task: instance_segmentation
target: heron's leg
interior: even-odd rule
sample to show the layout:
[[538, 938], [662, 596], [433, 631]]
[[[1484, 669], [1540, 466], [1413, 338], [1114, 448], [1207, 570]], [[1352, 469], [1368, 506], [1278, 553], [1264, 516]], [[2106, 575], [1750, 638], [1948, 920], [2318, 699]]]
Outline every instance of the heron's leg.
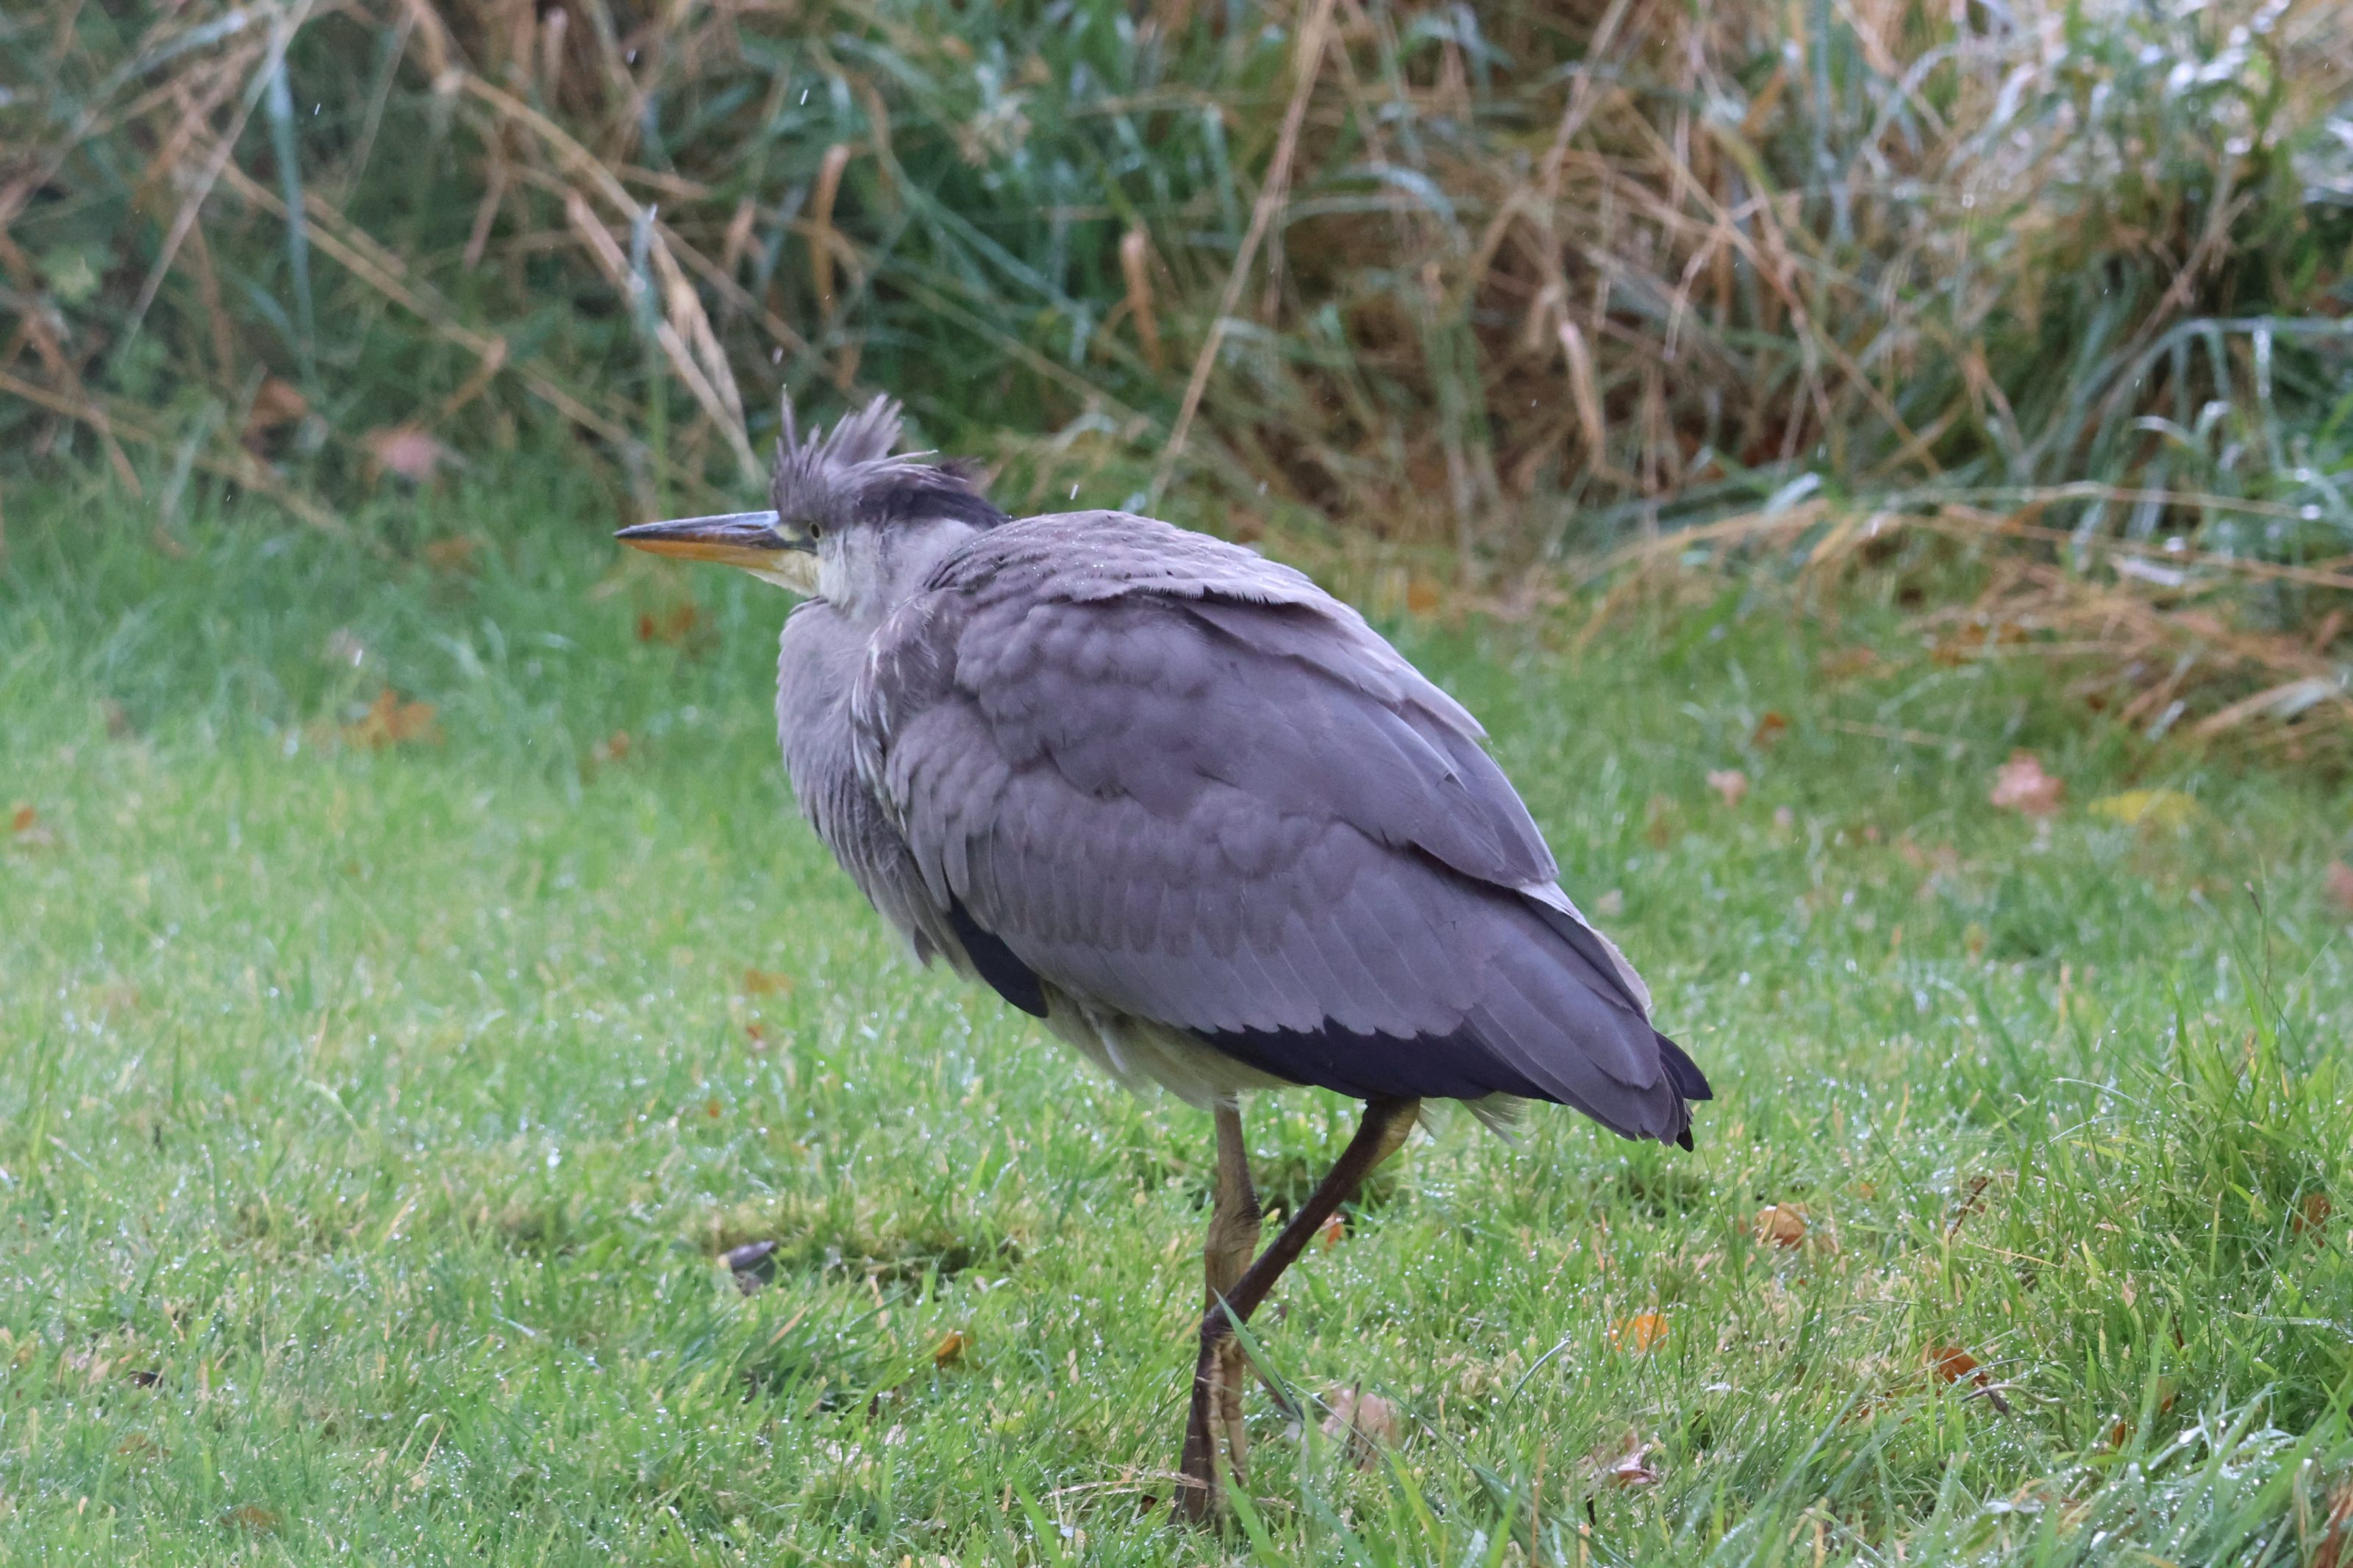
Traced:
[[[1256, 1251], [1262, 1226], [1262, 1213], [1249, 1173], [1246, 1148], [1238, 1107], [1220, 1104], [1212, 1111], [1218, 1140], [1213, 1207], [1205, 1248], [1206, 1310], [1214, 1313], [1241, 1279]], [[1196, 1367], [1182, 1470], [1195, 1483], [1186, 1503], [1199, 1502], [1198, 1512], [1206, 1513], [1215, 1505], [1218, 1482], [1212, 1452], [1221, 1435], [1227, 1443], [1230, 1467], [1239, 1476], [1244, 1458], [1241, 1412], [1242, 1367], [1238, 1346], [1229, 1341], [1215, 1346], [1204, 1342]]]
[[[1249, 1172], [1246, 1146], [1238, 1107], [1218, 1107], [1214, 1113], [1218, 1136], [1217, 1194], [1205, 1270], [1207, 1289], [1204, 1310], [1213, 1310], [1226, 1299], [1255, 1257], [1262, 1232], [1263, 1212]], [[1231, 1472], [1238, 1479], [1244, 1474], [1247, 1438], [1241, 1414], [1246, 1369], [1239, 1342], [1229, 1339], [1220, 1346], [1217, 1364], [1215, 1424], [1222, 1428]]]
[[1394, 1099], [1368, 1101], [1359, 1128], [1335, 1165], [1265, 1250], [1203, 1318], [1196, 1381], [1194, 1422], [1188, 1430], [1183, 1466], [1186, 1476], [1207, 1483], [1186, 1488], [1177, 1501], [1181, 1511], [1195, 1519], [1207, 1517], [1216, 1500], [1209, 1458], [1204, 1383], [1236, 1321], [1247, 1321], [1282, 1274], [1329, 1217], [1357, 1191], [1366, 1178], [1406, 1141], [1419, 1111], [1418, 1099]]

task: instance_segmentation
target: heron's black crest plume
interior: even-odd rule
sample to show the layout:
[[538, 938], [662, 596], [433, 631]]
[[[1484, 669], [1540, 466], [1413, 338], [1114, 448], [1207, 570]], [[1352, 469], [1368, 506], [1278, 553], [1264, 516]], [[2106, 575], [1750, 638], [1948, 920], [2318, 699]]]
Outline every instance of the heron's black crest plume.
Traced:
[[784, 401], [770, 502], [786, 524], [839, 528], [859, 523], [880, 524], [924, 519], [950, 519], [987, 529], [1008, 520], [978, 489], [973, 471], [961, 463], [934, 461], [930, 453], [896, 453], [902, 436], [902, 405], [887, 395], [877, 395], [863, 408], [842, 418], [829, 433], [817, 426], [802, 437], [789, 397]]

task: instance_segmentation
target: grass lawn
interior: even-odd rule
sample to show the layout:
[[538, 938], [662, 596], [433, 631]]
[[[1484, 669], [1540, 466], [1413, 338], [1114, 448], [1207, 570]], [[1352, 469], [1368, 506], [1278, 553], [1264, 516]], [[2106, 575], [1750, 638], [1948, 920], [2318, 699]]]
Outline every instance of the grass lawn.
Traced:
[[[1394, 1405], [1394, 1438], [1368, 1461], [1254, 1392], [1254, 1502], [1223, 1539], [1171, 1526], [1166, 1508], [1198, 1296], [1209, 1121], [1100, 1083], [997, 999], [908, 964], [797, 818], [775, 757], [769, 703], [781, 596], [745, 579], [620, 558], [586, 488], [551, 474], [405, 519], [389, 553], [214, 518], [155, 544], [151, 516], [81, 492], [9, 496], [0, 621], [0, 1561], [71, 1563], [1562, 1563], [2319, 1562], [2353, 1458], [2347, 945], [2322, 873], [2347, 843], [2347, 795], [2320, 781], [2237, 771], [2036, 693], [2031, 659], [1854, 666], [1851, 644], [1899, 635], [1892, 611], [1820, 626], [1764, 594], [1630, 623], [1572, 660], [1567, 626], [1391, 627], [1408, 652], [1483, 717], [1588, 910], [1600, 909], [1717, 1089], [1692, 1155], [1621, 1142], [1549, 1107], [1510, 1145], [1458, 1114], [1415, 1142], [1258, 1321], [1265, 1363], [1312, 1403], [1359, 1389]], [[1299, 1091], [1244, 1107], [1266, 1192], [1293, 1202], [1351, 1131], [1352, 1103]], [[1988, 805], [1996, 767], [2031, 747], [2068, 792], [2047, 823]], [[755, 1238], [778, 1242], [765, 1287], [741, 1290], [719, 1254]], [[2094, 803], [2153, 788], [2195, 798], [2131, 825]], [[1705, 775], [1736, 768], [1753, 787], [1728, 805]]]

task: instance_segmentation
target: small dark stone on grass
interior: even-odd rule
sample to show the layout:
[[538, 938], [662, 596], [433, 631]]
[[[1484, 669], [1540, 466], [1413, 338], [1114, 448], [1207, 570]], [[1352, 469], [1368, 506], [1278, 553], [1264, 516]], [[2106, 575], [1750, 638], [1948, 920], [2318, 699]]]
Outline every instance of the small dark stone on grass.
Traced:
[[779, 1244], [773, 1239], [747, 1243], [729, 1250], [722, 1258], [733, 1275], [739, 1289], [747, 1295], [754, 1293], [773, 1279], [776, 1269], [773, 1256]]

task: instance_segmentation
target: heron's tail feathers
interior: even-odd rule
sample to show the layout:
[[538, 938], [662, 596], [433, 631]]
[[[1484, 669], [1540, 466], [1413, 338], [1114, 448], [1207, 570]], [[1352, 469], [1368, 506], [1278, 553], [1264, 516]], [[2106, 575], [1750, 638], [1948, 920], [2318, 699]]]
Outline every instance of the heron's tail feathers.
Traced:
[[1687, 1101], [1705, 1101], [1714, 1099], [1712, 1088], [1701, 1068], [1674, 1041], [1653, 1030], [1662, 1062], [1678, 1094]]

